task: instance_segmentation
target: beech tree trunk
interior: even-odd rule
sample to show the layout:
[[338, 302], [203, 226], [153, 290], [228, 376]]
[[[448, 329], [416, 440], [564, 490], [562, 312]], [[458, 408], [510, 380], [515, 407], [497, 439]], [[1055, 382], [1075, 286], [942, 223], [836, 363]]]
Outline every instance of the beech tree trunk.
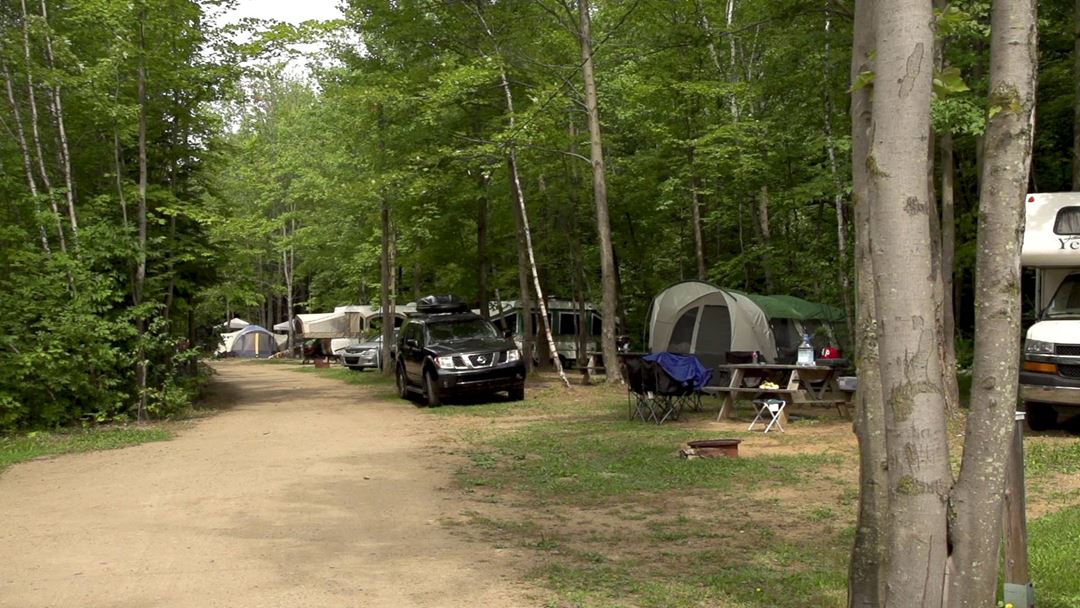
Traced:
[[1034, 120], [1037, 49], [1036, 0], [994, 0], [991, 11], [990, 107], [998, 111], [991, 111], [985, 136], [984, 165], [980, 189], [980, 220], [977, 240], [975, 297], [976, 301], [975, 355], [970, 412], [967, 421], [964, 453], [959, 477], [952, 493], [950, 537], [953, 543], [953, 566], [949, 581], [949, 606], [976, 608], [994, 604], [1002, 523], [1001, 518], [1008, 449], [1014, 426], [1014, 412], [1017, 404], [1020, 321], [1020, 249], [1023, 235], [1025, 198], [1030, 170]]
[[578, 6], [580, 23], [579, 36], [582, 58], [586, 108], [588, 117], [594, 192], [601, 261], [602, 289], [602, 331], [601, 342], [606, 376], [609, 383], [622, 382], [617, 362], [616, 332], [618, 313], [616, 272], [611, 234], [601, 130], [598, 105], [598, 97], [594, 74], [590, 10], [588, 0], [578, 0]]
[[887, 545], [886, 608], [942, 605], [948, 544], [945, 511], [951, 480], [948, 458], [945, 409], [932, 282], [926, 278], [932, 276], [929, 186], [927, 176], [934, 41], [932, 3], [928, 0], [896, 0], [875, 3], [876, 72], [872, 116], [872, 142], [866, 163], [871, 175], [871, 243], [874, 269], [880, 367], [886, 410], [886, 448], [889, 492]]
[[[138, 17], [138, 38], [139, 52], [137, 86], [137, 92], [139, 107], [138, 132], [138, 153], [139, 171], [137, 225], [138, 233], [137, 262], [133, 290], [133, 304], [137, 307], [141, 305], [146, 274], [147, 252], [147, 189], [148, 185], [147, 132], [146, 56], [145, 26], [146, 14], [145, 6], [140, 6]], [[139, 395], [138, 406], [138, 419], [143, 420], [146, 416], [147, 363], [142, 342], [142, 336], [146, 328], [146, 321], [143, 313], [137, 313], [136, 327], [139, 333], [140, 344], [137, 350], [137, 362], [136, 366]]]
[[940, 258], [942, 293], [941, 311], [943, 339], [943, 369], [949, 372], [944, 377], [947, 403], [952, 407], [960, 407], [959, 388], [955, 372], [957, 367], [955, 335], [955, 252], [956, 232], [955, 209], [955, 164], [952, 134], [947, 132], [940, 137], [940, 152], [942, 179], [941, 200], [941, 218], [940, 235], [941, 249]]
[[[382, 333], [381, 358], [383, 365], [382, 374], [388, 376], [395, 372], [394, 366], [390, 365], [394, 326], [393, 275], [394, 270], [391, 258], [391, 236], [390, 199], [385, 186], [381, 190], [380, 212], [381, 247], [380, 266], [380, 293]], [[384, 111], [381, 105], [376, 109], [379, 133], [379, 142], [380, 164], [386, 165], [386, 134], [387, 126]]]
[[[859, 380], [855, 398], [854, 425], [859, 447], [860, 476], [859, 509], [849, 572], [849, 608], [881, 608], [885, 596], [886, 522], [888, 495], [885, 449], [885, 415], [879, 370], [873, 264], [869, 238], [872, 203], [870, 196], [870, 176], [866, 164], [870, 143], [872, 87], [867, 86], [852, 92], [851, 102], [852, 138], [852, 196], [855, 230], [856, 290], [855, 354]], [[855, 84], [860, 74], [873, 70], [874, 29], [873, 25], [873, 0], [856, 0], [854, 7], [854, 37], [850, 81]]]

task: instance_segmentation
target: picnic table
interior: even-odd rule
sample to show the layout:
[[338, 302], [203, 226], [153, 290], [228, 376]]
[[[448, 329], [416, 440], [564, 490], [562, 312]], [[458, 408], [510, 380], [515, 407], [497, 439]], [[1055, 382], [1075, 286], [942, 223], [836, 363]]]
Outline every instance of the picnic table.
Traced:
[[[849, 417], [848, 406], [852, 393], [840, 389], [837, 380], [844, 368], [828, 365], [803, 365], [760, 363], [718, 365], [719, 370], [728, 372], [729, 378], [727, 385], [706, 387], [703, 392], [716, 395], [723, 395], [723, 401], [717, 420], [730, 418], [736, 399], [740, 396], [751, 400], [764, 396], [776, 396], [792, 404], [821, 405], [835, 406], [843, 417]], [[773, 381], [779, 388], [763, 388], [759, 385], [766, 381]], [[787, 423], [785, 410], [782, 422]]]

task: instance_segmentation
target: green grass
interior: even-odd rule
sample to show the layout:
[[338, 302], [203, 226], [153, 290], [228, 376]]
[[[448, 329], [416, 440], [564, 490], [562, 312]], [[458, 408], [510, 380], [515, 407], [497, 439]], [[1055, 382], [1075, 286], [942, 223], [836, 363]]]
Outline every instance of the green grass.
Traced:
[[1037, 604], [1041, 608], [1074, 608], [1080, 605], [1080, 588], [1076, 574], [1078, 546], [1080, 548], [1080, 508], [1072, 508], [1034, 520], [1029, 526], [1029, 557]]
[[1029, 477], [1037, 477], [1055, 474], [1074, 474], [1080, 471], [1080, 440], [1073, 438], [1063, 439], [1053, 438], [1052, 441], [1037, 441], [1027, 440], [1024, 447], [1025, 475]]
[[94, 429], [59, 432], [36, 432], [25, 435], [0, 437], [0, 471], [11, 465], [44, 456], [91, 451], [115, 449], [149, 442], [169, 440], [173, 435], [165, 429], [152, 427], [109, 427]]

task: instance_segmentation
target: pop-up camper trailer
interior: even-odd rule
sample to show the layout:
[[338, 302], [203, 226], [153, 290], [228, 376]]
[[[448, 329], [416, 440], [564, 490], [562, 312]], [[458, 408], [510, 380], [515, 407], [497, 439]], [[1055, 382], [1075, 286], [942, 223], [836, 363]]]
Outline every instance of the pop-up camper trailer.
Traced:
[[1038, 319], [1027, 331], [1020, 377], [1020, 395], [1024, 402], [1029, 425], [1036, 430], [1054, 427], [1060, 413], [1080, 413], [1080, 193], [1031, 194], [1025, 199], [1026, 227], [1021, 254], [1021, 265], [1034, 268], [1036, 280], [1034, 303]]
[[654, 353], [665, 351], [686, 354], [694, 354], [706, 367], [713, 368], [717, 365], [725, 363], [729, 352], [759, 352], [767, 362], [775, 362], [777, 358], [776, 346], [767, 316], [757, 304], [744, 295], [728, 291], [702, 281], [686, 281], [667, 288], [654, 298], [648, 316], [648, 350]]

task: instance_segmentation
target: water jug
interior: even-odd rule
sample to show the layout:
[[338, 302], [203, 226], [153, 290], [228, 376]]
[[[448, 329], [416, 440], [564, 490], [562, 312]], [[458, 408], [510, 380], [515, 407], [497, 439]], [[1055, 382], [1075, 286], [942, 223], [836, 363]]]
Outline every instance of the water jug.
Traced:
[[809, 336], [804, 334], [802, 341], [797, 350], [797, 365], [809, 365], [811, 366], [815, 364], [814, 349], [810, 342]]

